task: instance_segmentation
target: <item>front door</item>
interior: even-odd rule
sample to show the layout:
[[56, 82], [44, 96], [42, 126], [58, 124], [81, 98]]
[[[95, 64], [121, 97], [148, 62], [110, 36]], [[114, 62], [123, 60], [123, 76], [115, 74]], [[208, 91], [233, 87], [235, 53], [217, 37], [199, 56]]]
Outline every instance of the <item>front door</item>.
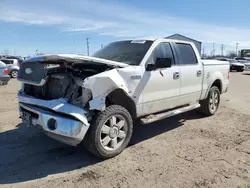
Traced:
[[178, 104], [178, 102], [180, 83], [179, 75], [180, 71], [180, 67], [175, 64], [175, 62], [172, 49], [169, 43], [163, 42], [157, 45], [153, 51], [146, 64], [154, 64], [157, 58], [170, 58], [172, 62], [172, 66], [168, 68], [163, 68], [150, 71], [145, 71], [143, 75], [142, 81], [144, 86], [142, 93], [143, 99], [143, 113], [144, 115], [162, 111], [176, 107]]

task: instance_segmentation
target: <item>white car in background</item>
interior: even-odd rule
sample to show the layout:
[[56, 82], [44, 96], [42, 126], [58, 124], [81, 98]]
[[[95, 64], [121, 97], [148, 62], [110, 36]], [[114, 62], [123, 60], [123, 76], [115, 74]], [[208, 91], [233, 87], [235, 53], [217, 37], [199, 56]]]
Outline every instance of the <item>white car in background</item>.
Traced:
[[245, 69], [250, 69], [250, 58], [246, 57], [236, 57], [233, 59], [239, 62], [244, 64], [245, 65]]
[[18, 59], [0, 59], [0, 60], [6, 64], [9, 74], [11, 77], [12, 78], [17, 78], [19, 69], [20, 69], [20, 63]]

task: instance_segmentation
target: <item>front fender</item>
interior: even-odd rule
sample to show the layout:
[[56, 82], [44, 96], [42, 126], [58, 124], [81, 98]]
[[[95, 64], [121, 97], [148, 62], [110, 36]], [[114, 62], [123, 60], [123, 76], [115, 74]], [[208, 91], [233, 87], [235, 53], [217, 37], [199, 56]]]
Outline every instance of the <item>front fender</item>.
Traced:
[[83, 84], [86, 88], [90, 89], [92, 93], [92, 100], [89, 101], [89, 110], [98, 110], [102, 111], [105, 110], [106, 106], [105, 101], [107, 95], [116, 89], [122, 89], [127, 95], [128, 93], [128, 87], [124, 80], [120, 75], [116, 69], [114, 69], [109, 71], [87, 78], [86, 79]]

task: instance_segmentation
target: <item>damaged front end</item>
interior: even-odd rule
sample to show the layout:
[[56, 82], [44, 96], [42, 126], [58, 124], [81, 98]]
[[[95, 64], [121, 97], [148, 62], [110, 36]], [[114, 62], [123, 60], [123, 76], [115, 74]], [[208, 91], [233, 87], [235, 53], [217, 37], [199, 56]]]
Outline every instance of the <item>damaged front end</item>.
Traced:
[[89, 77], [99, 73], [113, 69], [115, 66], [112, 62], [108, 63], [100, 63], [100, 60], [86, 58], [58, 56], [44, 56], [28, 60], [22, 63], [18, 76], [18, 80], [22, 82], [22, 88], [18, 94], [20, 115], [24, 123], [27, 124], [41, 127], [46, 133], [49, 136], [64, 143], [75, 146], [82, 141], [89, 127], [89, 123], [90, 122], [94, 112], [89, 110], [89, 102], [92, 98], [92, 94], [90, 89], [84, 87], [84, 80]]

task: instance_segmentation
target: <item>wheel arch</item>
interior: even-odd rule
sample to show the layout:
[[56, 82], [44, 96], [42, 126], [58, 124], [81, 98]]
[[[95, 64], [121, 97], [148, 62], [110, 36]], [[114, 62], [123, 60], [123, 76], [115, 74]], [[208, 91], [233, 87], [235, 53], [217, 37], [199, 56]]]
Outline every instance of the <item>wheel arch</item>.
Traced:
[[106, 97], [105, 102], [106, 106], [113, 105], [115, 105], [113, 104], [119, 105], [127, 109], [130, 113], [133, 118], [136, 118], [137, 116], [136, 104], [135, 103], [131, 97], [123, 90], [119, 88], [117, 88], [109, 93]]
[[218, 87], [218, 88], [220, 92], [220, 95], [222, 93], [222, 89], [223, 87], [221, 79], [217, 78], [216, 78], [208, 88], [206, 93], [206, 97], [204, 98], [207, 98], [209, 92], [212, 87], [214, 86]]

